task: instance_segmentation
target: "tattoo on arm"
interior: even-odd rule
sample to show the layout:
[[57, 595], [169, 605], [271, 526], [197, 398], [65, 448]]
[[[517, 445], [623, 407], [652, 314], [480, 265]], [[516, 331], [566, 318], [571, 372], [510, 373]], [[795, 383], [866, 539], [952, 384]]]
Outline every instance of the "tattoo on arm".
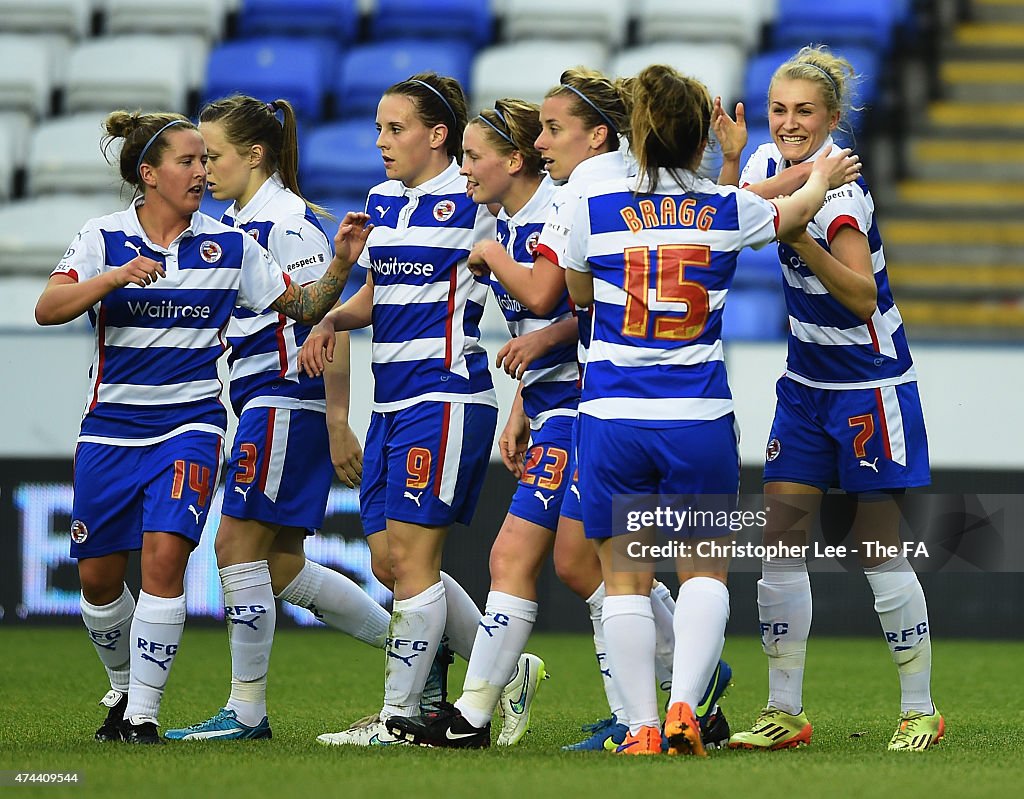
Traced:
[[291, 283], [282, 295], [271, 305], [272, 309], [304, 324], [313, 325], [320, 321], [335, 304], [345, 285], [345, 281], [331, 271], [327, 271], [317, 282], [304, 286]]

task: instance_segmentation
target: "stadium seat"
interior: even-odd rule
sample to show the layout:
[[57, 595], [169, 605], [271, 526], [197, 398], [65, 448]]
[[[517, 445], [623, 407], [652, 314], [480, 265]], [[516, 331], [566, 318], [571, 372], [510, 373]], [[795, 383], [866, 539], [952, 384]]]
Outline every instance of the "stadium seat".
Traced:
[[114, 195], [57, 195], [18, 201], [0, 207], [0, 274], [33, 274], [44, 277], [54, 268], [69, 245], [88, 219], [110, 213], [126, 206]]
[[104, 13], [105, 31], [110, 34], [158, 32], [176, 34], [199, 34], [211, 42], [224, 36], [228, 0], [175, 0], [165, 3], [155, 3], [150, 0], [97, 0]]
[[109, 37], [84, 41], [70, 53], [65, 96], [65, 109], [69, 112], [85, 110], [111, 110], [117, 108], [138, 108], [186, 112], [190, 72], [190, 50], [186, 45], [170, 37], [141, 35]]
[[0, 202], [10, 199], [14, 192], [14, 178], [18, 171], [24, 168], [27, 159], [29, 136], [32, 124], [29, 115], [19, 112], [2, 112], [0, 116]]
[[107, 113], [86, 112], [78, 114], [54, 118], [39, 124], [32, 133], [27, 168], [27, 191], [30, 196], [67, 192], [106, 193], [116, 195], [122, 183], [117, 164], [117, 150], [113, 148], [109, 151], [112, 163], [108, 164], [101, 151], [100, 145], [104, 132], [101, 125]]
[[508, 41], [537, 38], [538, 34], [548, 38], [581, 38], [604, 41], [612, 48], [622, 47], [627, 37], [629, 17], [629, 4], [615, 0], [541, 0], [505, 0], [503, 14], [502, 39]]
[[771, 31], [771, 47], [794, 49], [807, 44], [823, 43], [838, 48], [843, 45], [871, 48], [883, 55], [889, 53], [896, 28], [905, 18], [907, 12], [905, 3], [900, 0], [799, 0], [779, 0], [778, 14]]
[[238, 15], [238, 33], [244, 37], [256, 37], [296, 35], [301, 36], [323, 36], [347, 43], [356, 39], [359, 26], [359, 3], [355, 0], [244, 0]]
[[608, 57], [608, 51], [602, 42], [590, 40], [534, 40], [499, 45], [481, 50], [474, 60], [472, 72], [473, 97], [471, 112], [493, 105], [496, 99], [507, 97], [519, 98], [539, 103], [549, 89], [557, 85], [561, 74], [568, 66], [581, 65], [604, 71]]
[[[781, 291], [781, 269], [779, 261], [777, 244], [770, 243], [759, 249], [746, 248], [739, 253], [733, 287], [737, 289], [760, 288], [772, 289], [776, 292]], [[734, 295], [729, 294], [730, 303]]]
[[650, 64], [660, 63], [672, 66], [684, 74], [699, 79], [706, 85], [713, 96], [721, 95], [728, 109], [735, 98], [739, 98], [745, 66], [745, 55], [737, 44], [677, 42], [653, 44], [620, 51], [612, 60], [611, 74], [621, 77], [633, 76]]
[[325, 50], [317, 46], [312, 46], [300, 39], [265, 38], [259, 39], [229, 41], [215, 48], [210, 54], [203, 97], [204, 101], [218, 98], [239, 92], [264, 99], [286, 98], [294, 105], [297, 116], [313, 121], [321, 119], [324, 109], [327, 68]]
[[327, 196], [331, 194], [366, 195], [370, 188], [386, 178], [380, 152], [376, 146], [377, 133], [374, 121], [372, 117], [323, 125], [312, 130], [303, 142], [300, 166], [300, 187], [310, 197]]
[[383, 42], [372, 42], [354, 47], [342, 56], [334, 89], [336, 114], [347, 118], [374, 114], [382, 93], [390, 86], [416, 73], [429, 70], [456, 78], [468, 94], [469, 90], [472, 53], [469, 47], [459, 42], [400, 39]]
[[680, 10], [678, 0], [640, 0], [637, 11], [637, 39], [642, 44], [671, 40], [675, 41], [728, 42], [737, 44], [747, 53], [756, 50], [760, 40], [762, 23], [761, 10], [762, 0], [717, 0], [713, 2], [688, 4], [685, 10]]
[[427, 2], [420, 0], [376, 0], [376, 7], [370, 14], [370, 38], [377, 40], [400, 38], [431, 38], [456, 39], [471, 43], [477, 47], [488, 44], [492, 38], [493, 19], [490, 0], [434, 0]]
[[9, 111], [22, 111], [38, 118], [49, 115], [55, 74], [54, 57], [45, 41], [46, 37], [6, 34], [0, 36], [0, 108]]
[[787, 314], [781, 284], [776, 288], [735, 288], [728, 293], [723, 320], [722, 339], [727, 344], [733, 341], [772, 341], [784, 339], [787, 331]]
[[88, 36], [91, 26], [92, 0], [0, 0], [0, 26], [4, 32], [30, 32], [60, 34], [76, 39]]

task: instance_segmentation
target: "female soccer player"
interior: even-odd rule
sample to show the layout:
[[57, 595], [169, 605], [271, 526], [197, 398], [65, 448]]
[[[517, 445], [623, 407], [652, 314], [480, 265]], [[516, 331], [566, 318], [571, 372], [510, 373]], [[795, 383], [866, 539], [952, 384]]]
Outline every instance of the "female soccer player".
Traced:
[[[926, 433], [913, 363], [902, 322], [889, 287], [872, 197], [862, 178], [841, 191], [832, 192], [805, 231], [781, 238], [779, 247], [790, 326], [786, 374], [776, 383], [777, 407], [768, 443], [764, 473], [765, 493], [781, 504], [796, 505], [813, 520], [829, 487], [836, 484], [859, 500], [854, 530], [859, 540], [898, 544], [899, 513], [894, 497], [909, 487], [927, 485], [930, 479]], [[764, 196], [778, 191], [790, 175], [836, 151], [831, 136], [849, 105], [853, 66], [824, 47], [802, 49], [776, 71], [769, 88], [769, 125], [774, 143], [760, 146], [745, 165], [740, 184]], [[812, 728], [803, 710], [802, 681], [811, 617], [811, 589], [804, 559], [763, 561], [757, 596], [763, 644], [769, 659], [769, 700], [750, 730], [732, 736], [731, 748], [780, 749], [810, 742]], [[930, 694], [931, 648], [926, 601], [920, 584], [906, 557], [862, 559], [887, 644], [897, 665], [901, 687], [901, 716], [888, 749], [900, 751], [924, 751], [943, 737], [945, 726]], [[720, 110], [715, 111], [726, 157], [724, 179], [735, 179], [746, 130]], [[807, 532], [770, 515], [766, 540], [806, 544]]]
[[[562, 500], [568, 485], [567, 465], [578, 396], [577, 328], [564, 287], [560, 301], [546, 315], [535, 314], [509, 295], [495, 278], [491, 286], [518, 347], [505, 358], [507, 371], [521, 379], [514, 412], [502, 436], [502, 455], [520, 481], [506, 518], [494, 542], [490, 555], [491, 589], [475, 640], [461, 699], [422, 716], [390, 718], [387, 728], [401, 738], [440, 747], [478, 747], [490, 745], [490, 722], [503, 690], [518, 666], [524, 681], [519, 696], [502, 705], [503, 728], [498, 745], [516, 745], [529, 728], [529, 702], [545, 674], [543, 661], [532, 655], [522, 655], [538, 612], [536, 585], [539, 572], [553, 545]], [[556, 189], [544, 176], [540, 153], [533, 147], [541, 128], [538, 105], [504, 98], [469, 122], [464, 133], [462, 170], [475, 203], [500, 205], [496, 239], [512, 259], [529, 268]], [[530, 443], [529, 453], [523, 465], [520, 454]], [[526, 419], [525, 431], [519, 428], [518, 419]]]
[[[97, 335], [88, 400], [76, 451], [71, 554], [78, 560], [83, 619], [112, 683], [103, 703], [110, 711], [96, 738], [152, 744], [162, 742], [157, 731], [159, 704], [179, 644], [186, 611], [183, 578], [189, 554], [201, 536], [217, 481], [227, 414], [220, 402], [216, 363], [224, 349], [222, 337], [236, 305], [260, 312], [268, 307], [310, 325], [334, 304], [368, 233], [365, 214], [348, 214], [335, 237], [336, 254], [319, 282], [305, 287], [292, 282], [268, 253], [249, 237], [198, 212], [207, 177], [205, 144], [195, 126], [180, 115], [113, 112], [105, 119], [106, 145], [123, 139], [119, 158], [120, 176], [140, 194], [127, 210], [88, 221], [54, 271], [34, 310], [38, 324], [62, 324], [88, 312]], [[142, 588], [137, 605], [123, 583], [129, 552], [141, 549]]]
[[[628, 135], [629, 123], [627, 82], [610, 80], [597, 71], [578, 67], [564, 71], [559, 84], [549, 91], [541, 107], [541, 132], [534, 143], [552, 180], [566, 182], [555, 191], [535, 250], [532, 267], [517, 262], [495, 241], [478, 242], [470, 256], [470, 268], [491, 271], [512, 298], [537, 315], [548, 313], [565, 294], [564, 250], [572, 222], [564, 211], [566, 202], [579, 197], [589, 183], [627, 176], [629, 169], [619, 149], [620, 135]], [[570, 447], [570, 459], [564, 472], [570, 482], [561, 507], [554, 550], [555, 567], [560, 579], [587, 603], [593, 627], [596, 656], [612, 716], [584, 727], [591, 735], [566, 749], [604, 751], [607, 742], [622, 743], [628, 728], [614, 674], [607, 661], [601, 616], [605, 592], [599, 562], [590, 543], [585, 540], [578, 494], [575, 445]], [[674, 604], [667, 588], [659, 582], [652, 593], [658, 621], [659, 645], [659, 684], [669, 685], [673, 645], [672, 616]], [[710, 741], [718, 745], [726, 742], [730, 732], [723, 714], [715, 712], [717, 701], [728, 684], [731, 671], [724, 661], [703, 703], [701, 717]], [[581, 364], [585, 364], [591, 324], [588, 310], [577, 308], [580, 345], [578, 355]]]
[[360, 264], [368, 269], [367, 284], [340, 308], [332, 311], [305, 343], [301, 359], [313, 375], [332, 357], [334, 332], [373, 325], [374, 410], [366, 439], [360, 512], [378, 580], [393, 587], [395, 598], [387, 645], [384, 706], [378, 717], [338, 733], [319, 736], [320, 743], [370, 745], [401, 742], [383, 724], [390, 716], [417, 716], [425, 679], [447, 624], [453, 650], [468, 658], [481, 614], [463, 589], [440, 571], [441, 553], [450, 524], [470, 522], [484, 478], [496, 424], [497, 405], [485, 352], [479, 342], [479, 325], [489, 287], [465, 269], [465, 261], [475, 240], [494, 237], [494, 216], [467, 196], [458, 163], [467, 116], [463, 90], [453, 78], [423, 72], [388, 88], [377, 107], [378, 142], [389, 180], [371, 189], [366, 203], [375, 228]]
[[[322, 526], [333, 473], [352, 488], [360, 481], [362, 452], [348, 424], [348, 333], [340, 333], [339, 355], [321, 379], [311, 379], [299, 370], [296, 357], [311, 328], [270, 309], [260, 313], [236, 307], [228, 330], [231, 404], [239, 421], [227, 469], [223, 511], [216, 542], [232, 658], [231, 694], [223, 709], [207, 721], [165, 733], [170, 739], [229, 740], [271, 737], [266, 708], [267, 671], [274, 634], [277, 597], [314, 610], [323, 621], [382, 649], [390, 615], [346, 576], [304, 558], [303, 539]], [[207, 145], [208, 187], [216, 199], [234, 201], [221, 221], [249, 234], [281, 264], [292, 280], [304, 285], [321, 278], [332, 257], [331, 244], [315, 214], [324, 210], [305, 200], [298, 186], [298, 153], [295, 114], [288, 100], [264, 101], [238, 95], [214, 101], [201, 109], [199, 129]]]
[[[695, 175], [707, 142], [712, 105], [705, 86], [663, 64], [643, 69], [633, 82], [632, 143], [640, 175], [590, 186], [569, 211], [573, 219], [566, 255], [568, 288], [576, 304], [593, 305], [594, 327], [579, 410], [580, 489], [586, 534], [597, 542], [607, 594], [602, 615], [612, 669], [631, 678], [619, 683], [630, 724], [629, 735], [616, 751], [625, 754], [661, 754], [663, 746], [654, 676], [655, 627], [650, 595], [653, 568], [640, 560], [623, 569], [617, 536], [626, 533], [613, 520], [613, 495], [682, 495], [735, 497], [739, 477], [736, 429], [720, 339], [722, 313], [740, 248], [761, 246], [806, 224], [823, 201], [832, 170], [853, 180], [856, 160], [843, 154], [820, 161], [803, 189], [773, 204], [732, 187], [721, 187]], [[727, 559], [677, 559], [680, 588], [676, 606], [673, 680], [664, 734], [670, 754], [706, 754], [694, 710], [721, 656], [729, 605], [726, 585]]]

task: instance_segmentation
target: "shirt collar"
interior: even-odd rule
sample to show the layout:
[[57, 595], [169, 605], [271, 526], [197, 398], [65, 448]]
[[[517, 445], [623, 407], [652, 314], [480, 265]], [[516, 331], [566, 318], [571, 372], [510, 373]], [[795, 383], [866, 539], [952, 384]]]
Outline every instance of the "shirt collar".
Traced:
[[626, 176], [626, 164], [621, 152], [617, 150], [585, 159], [574, 168], [566, 183], [571, 184], [581, 181], [592, 181], [603, 177]]
[[546, 212], [551, 200], [551, 194], [554, 188], [550, 181], [542, 180], [535, 192], [523, 207], [516, 214], [509, 216], [502, 208], [499, 214], [499, 218], [507, 220], [516, 226], [544, 220], [548, 216]]

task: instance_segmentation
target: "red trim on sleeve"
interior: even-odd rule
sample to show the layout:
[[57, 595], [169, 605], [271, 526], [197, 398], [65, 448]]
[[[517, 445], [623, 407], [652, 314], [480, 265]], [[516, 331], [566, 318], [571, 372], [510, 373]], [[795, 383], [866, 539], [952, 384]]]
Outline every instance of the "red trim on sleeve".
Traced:
[[752, 185], [748, 182], [744, 182], [744, 183], [739, 184], [738, 188], [742, 189], [746, 189], [749, 185]]
[[292, 280], [288, 274], [288, 273], [282, 271], [282, 275], [284, 279], [285, 283], [286, 290], [291, 284]]
[[773, 223], [775, 232], [777, 237], [778, 232], [780, 219], [779, 210], [775, 202], [773, 201], [769, 201], [772, 206], [774, 210], [774, 214]]
[[538, 243], [534, 251], [534, 260], [540, 257], [544, 257], [554, 265], [559, 266], [559, 261], [557, 256], [551, 248], [544, 244]]
[[830, 244], [838, 231], [845, 226], [850, 226], [859, 232], [860, 229], [855, 218], [849, 215], [840, 215], [831, 222], [826, 233], [826, 241]]
[[81, 282], [77, 271], [73, 269], [65, 270], [55, 270], [50, 273], [49, 277], [53, 277], [59, 275], [64, 275], [72, 278], [76, 283]]

